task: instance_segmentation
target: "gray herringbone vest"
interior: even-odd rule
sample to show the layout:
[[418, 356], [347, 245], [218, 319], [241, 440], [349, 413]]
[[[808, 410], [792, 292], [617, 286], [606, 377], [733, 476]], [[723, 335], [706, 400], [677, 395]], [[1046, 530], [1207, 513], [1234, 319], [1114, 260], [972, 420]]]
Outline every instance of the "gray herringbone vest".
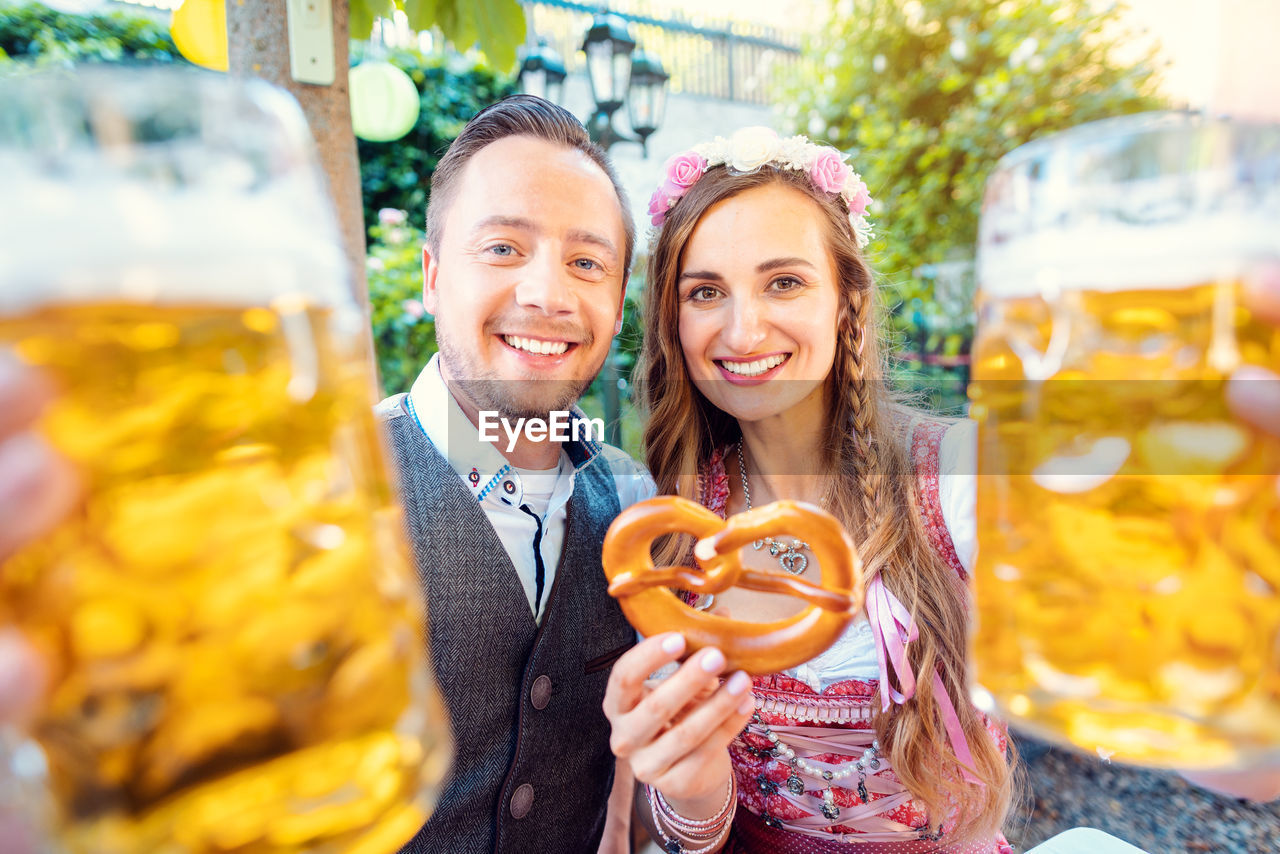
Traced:
[[606, 590], [600, 559], [604, 533], [619, 509], [614, 480], [599, 456], [578, 471], [570, 501], [564, 546], [541, 625], [535, 623], [523, 588], [503, 546], [476, 499], [395, 397], [379, 406], [399, 475], [409, 539], [428, 605], [429, 642], [436, 679], [450, 715], [455, 753], [453, 768], [433, 815], [401, 853], [516, 854], [583, 854], [597, 850], [614, 766], [601, 704], [611, 663], [635, 641], [635, 634]]

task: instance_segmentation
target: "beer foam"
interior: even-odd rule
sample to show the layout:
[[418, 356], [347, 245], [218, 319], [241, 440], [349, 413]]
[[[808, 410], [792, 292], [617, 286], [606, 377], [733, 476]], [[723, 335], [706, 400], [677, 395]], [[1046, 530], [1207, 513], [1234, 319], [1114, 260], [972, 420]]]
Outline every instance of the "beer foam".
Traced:
[[131, 181], [74, 169], [74, 181], [10, 170], [0, 161], [0, 173], [6, 172], [5, 205], [0, 205], [0, 312], [11, 314], [54, 303], [121, 300], [155, 303], [203, 303], [264, 305], [285, 294], [302, 294], [313, 304], [344, 308], [354, 304], [348, 287], [346, 263], [328, 201], [302, 171], [255, 188], [251, 176], [227, 175], [195, 187], [155, 188], [155, 181]]
[[1049, 229], [1013, 239], [1003, 246], [982, 245], [977, 262], [979, 292], [986, 297], [1003, 298], [1042, 295], [1047, 297], [1062, 290], [1087, 290], [1111, 292], [1129, 290], [1171, 290], [1219, 280], [1239, 278], [1260, 261], [1280, 262], [1280, 229], [1274, 221], [1259, 215], [1222, 215], [1157, 227], [1130, 225], [1114, 221]]

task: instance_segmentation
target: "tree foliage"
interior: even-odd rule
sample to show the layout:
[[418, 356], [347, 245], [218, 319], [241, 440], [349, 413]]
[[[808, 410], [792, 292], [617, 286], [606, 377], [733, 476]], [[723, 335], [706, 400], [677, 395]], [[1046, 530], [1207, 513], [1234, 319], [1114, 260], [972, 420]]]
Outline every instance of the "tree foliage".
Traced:
[[[793, 116], [798, 127], [851, 152], [876, 201], [871, 213], [878, 237], [869, 248], [899, 332], [911, 331], [911, 313], [900, 310], [915, 298], [936, 310], [929, 279], [912, 273], [919, 267], [973, 254], [982, 195], [988, 174], [1001, 155], [1028, 140], [1091, 120], [1156, 108], [1153, 55], [1126, 62], [1117, 59], [1115, 47], [1124, 36], [1118, 5], [1085, 0], [834, 0], [831, 26], [807, 47], [818, 73], [798, 87]], [[947, 318], [937, 317], [932, 325], [945, 341]]]
[[422, 367], [436, 348], [434, 323], [422, 305], [422, 264], [421, 248], [425, 240], [423, 230], [409, 223], [405, 212], [387, 208], [369, 229], [369, 253], [366, 261], [372, 328], [380, 378], [385, 392], [391, 394], [408, 391]]
[[357, 140], [366, 228], [372, 228], [377, 221], [377, 211], [386, 208], [405, 210], [419, 227], [423, 227], [430, 178], [441, 156], [469, 119], [481, 109], [515, 91], [513, 78], [498, 73], [481, 61], [456, 55], [425, 55], [415, 50], [394, 50], [385, 59], [407, 73], [418, 88], [420, 97], [419, 117], [414, 128], [401, 139], [384, 143]]
[[421, 31], [437, 27], [448, 41], [462, 51], [478, 44], [495, 68], [506, 70], [511, 69], [515, 61], [517, 48], [524, 40], [526, 33], [526, 20], [518, 0], [349, 0], [351, 39], [364, 40], [370, 37], [375, 17], [391, 17], [396, 10], [404, 11], [413, 30]]
[[0, 5], [0, 63], [6, 58], [36, 65], [102, 61], [113, 62], [135, 62], [188, 63], [179, 54], [169, 33], [167, 23], [125, 9], [80, 15], [60, 12], [36, 2], [20, 5]]

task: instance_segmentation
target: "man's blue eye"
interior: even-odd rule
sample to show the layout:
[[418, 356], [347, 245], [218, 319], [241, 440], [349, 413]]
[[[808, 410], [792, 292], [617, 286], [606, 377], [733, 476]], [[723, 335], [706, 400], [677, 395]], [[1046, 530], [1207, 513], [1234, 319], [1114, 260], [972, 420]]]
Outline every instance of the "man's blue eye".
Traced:
[[495, 245], [489, 250], [501, 256], [506, 256], [511, 254], [515, 251], [511, 246], [503, 244]]
[[588, 270], [599, 268], [599, 264], [595, 261], [591, 259], [587, 259], [577, 259], [575, 262], [581, 269]]

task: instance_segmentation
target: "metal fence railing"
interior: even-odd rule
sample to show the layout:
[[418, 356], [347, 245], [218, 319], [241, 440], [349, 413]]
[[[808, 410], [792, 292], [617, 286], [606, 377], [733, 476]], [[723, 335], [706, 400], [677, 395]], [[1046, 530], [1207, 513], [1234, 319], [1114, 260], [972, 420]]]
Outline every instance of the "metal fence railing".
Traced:
[[[669, 92], [701, 95], [758, 104], [769, 104], [781, 99], [786, 83], [802, 60], [798, 35], [763, 25], [737, 22], [697, 23], [683, 16], [663, 18], [616, 8], [624, 4], [613, 3], [610, 10], [629, 24], [632, 34], [643, 49], [657, 55], [670, 75]], [[533, 33], [544, 39], [561, 54], [570, 73], [581, 70], [585, 61], [581, 49], [583, 38], [599, 5], [565, 0], [524, 0], [523, 4]]]

